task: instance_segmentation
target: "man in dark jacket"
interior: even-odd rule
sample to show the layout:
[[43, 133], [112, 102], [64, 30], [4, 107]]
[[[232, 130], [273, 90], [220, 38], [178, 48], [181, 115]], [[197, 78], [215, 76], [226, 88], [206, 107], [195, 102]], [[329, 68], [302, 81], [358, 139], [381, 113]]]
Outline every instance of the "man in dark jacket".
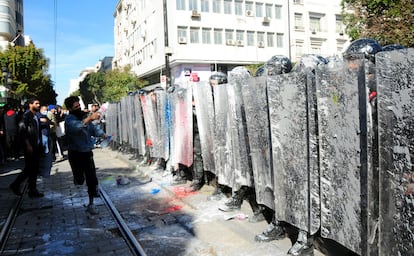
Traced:
[[22, 121], [19, 124], [19, 132], [24, 152], [25, 165], [23, 171], [16, 177], [15, 181], [10, 184], [10, 188], [14, 194], [21, 196], [22, 194], [20, 186], [28, 177], [28, 188], [29, 190], [28, 195], [32, 198], [42, 197], [45, 195], [38, 191], [36, 187], [37, 176], [39, 171], [39, 159], [41, 151], [41, 145], [40, 121], [36, 113], [39, 112], [40, 106], [39, 100], [35, 99], [31, 99], [27, 101], [28, 109], [23, 115]]

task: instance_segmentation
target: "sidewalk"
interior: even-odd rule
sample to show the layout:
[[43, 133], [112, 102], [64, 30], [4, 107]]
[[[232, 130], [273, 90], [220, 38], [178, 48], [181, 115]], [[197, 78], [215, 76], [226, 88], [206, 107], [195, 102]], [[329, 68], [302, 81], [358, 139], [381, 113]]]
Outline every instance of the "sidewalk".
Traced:
[[[253, 256], [276, 255], [285, 255], [291, 245], [289, 238], [268, 243], [254, 243], [254, 236], [262, 231], [267, 226], [267, 222], [251, 223], [245, 217], [252, 214], [247, 202], [243, 204], [241, 211], [234, 213], [235, 218], [226, 221], [232, 214], [218, 210], [218, 206], [223, 202], [207, 201], [207, 196], [211, 194], [213, 188], [205, 185], [200, 192], [189, 192], [189, 185], [170, 186], [170, 176], [163, 177], [161, 172], [153, 171], [150, 166], [137, 168], [137, 161], [128, 160], [131, 156], [106, 149], [96, 149], [94, 153], [100, 184], [108, 194], [144, 248], [148, 255], [216, 255], [220, 256], [247, 255]], [[125, 243], [118, 233], [116, 225], [100, 198], [95, 201], [101, 214], [93, 217], [85, 212], [87, 201], [86, 186], [74, 186], [68, 160], [53, 164], [52, 176], [39, 182], [39, 190], [45, 192], [45, 198], [31, 199], [25, 195], [21, 210], [3, 255], [41, 255], [47, 253], [51, 255], [130, 255]], [[6, 175], [2, 167], [0, 182], [2, 212], [8, 210], [10, 205], [18, 198], [8, 190], [8, 186], [16, 174]], [[116, 180], [120, 175], [127, 184], [118, 186]], [[7, 214], [1, 212], [2, 225]], [[315, 250], [315, 256], [324, 255]], [[153, 180], [147, 183], [149, 177]]]

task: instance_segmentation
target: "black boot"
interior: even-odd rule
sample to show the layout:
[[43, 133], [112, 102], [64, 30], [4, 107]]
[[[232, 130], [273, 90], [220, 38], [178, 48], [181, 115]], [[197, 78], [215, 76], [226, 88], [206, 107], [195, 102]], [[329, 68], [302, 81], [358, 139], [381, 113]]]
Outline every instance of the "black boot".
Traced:
[[171, 185], [177, 185], [186, 184], [187, 182], [185, 171], [181, 169], [179, 169], [174, 176], [174, 178], [171, 183]]
[[260, 234], [255, 236], [255, 241], [258, 242], [269, 242], [275, 240], [279, 240], [285, 238], [285, 231], [278, 221], [272, 221], [264, 231]]
[[306, 231], [300, 230], [299, 233], [298, 238], [296, 242], [289, 250], [287, 254], [287, 255], [292, 256], [312, 256], [314, 255], [313, 244], [313, 237], [308, 235]]
[[227, 212], [231, 212], [232, 211], [241, 209], [241, 207], [243, 200], [245, 197], [247, 191], [247, 187], [244, 186], [234, 193], [234, 195], [229, 199], [231, 200], [227, 201], [224, 205], [219, 207], [219, 211], [220, 210]]
[[9, 187], [15, 195], [20, 196], [24, 195], [23, 194], [20, 189], [20, 186], [14, 183], [11, 183]]
[[247, 193], [246, 194], [247, 199], [252, 209], [253, 213], [254, 214], [250, 217], [249, 218], [249, 222], [253, 223], [260, 222], [265, 220], [265, 217], [263, 213], [265, 208], [257, 203], [256, 198], [255, 188], [249, 188]]

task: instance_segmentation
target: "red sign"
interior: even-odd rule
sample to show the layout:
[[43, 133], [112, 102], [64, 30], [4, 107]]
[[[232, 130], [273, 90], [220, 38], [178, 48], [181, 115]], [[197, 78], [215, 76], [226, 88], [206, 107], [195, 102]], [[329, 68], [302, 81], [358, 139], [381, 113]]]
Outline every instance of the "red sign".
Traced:
[[199, 82], [199, 80], [198, 73], [194, 72], [193, 71], [190, 75], [190, 81], [195, 82]]

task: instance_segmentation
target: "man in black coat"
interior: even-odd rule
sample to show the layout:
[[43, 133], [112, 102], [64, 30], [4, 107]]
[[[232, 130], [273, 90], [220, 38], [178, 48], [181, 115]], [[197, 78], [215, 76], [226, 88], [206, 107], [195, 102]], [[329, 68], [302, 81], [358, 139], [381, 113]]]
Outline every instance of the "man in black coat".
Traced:
[[28, 178], [28, 188], [29, 190], [28, 195], [32, 198], [42, 197], [45, 195], [38, 191], [36, 187], [37, 176], [39, 172], [39, 160], [42, 148], [41, 144], [40, 121], [36, 113], [39, 112], [40, 106], [39, 100], [35, 99], [31, 99], [26, 102], [28, 109], [23, 115], [21, 122], [19, 122], [19, 132], [22, 145], [24, 149], [24, 153], [25, 165], [23, 171], [16, 177], [15, 181], [10, 184], [10, 188], [14, 194], [21, 196], [22, 194], [20, 187], [23, 182]]

